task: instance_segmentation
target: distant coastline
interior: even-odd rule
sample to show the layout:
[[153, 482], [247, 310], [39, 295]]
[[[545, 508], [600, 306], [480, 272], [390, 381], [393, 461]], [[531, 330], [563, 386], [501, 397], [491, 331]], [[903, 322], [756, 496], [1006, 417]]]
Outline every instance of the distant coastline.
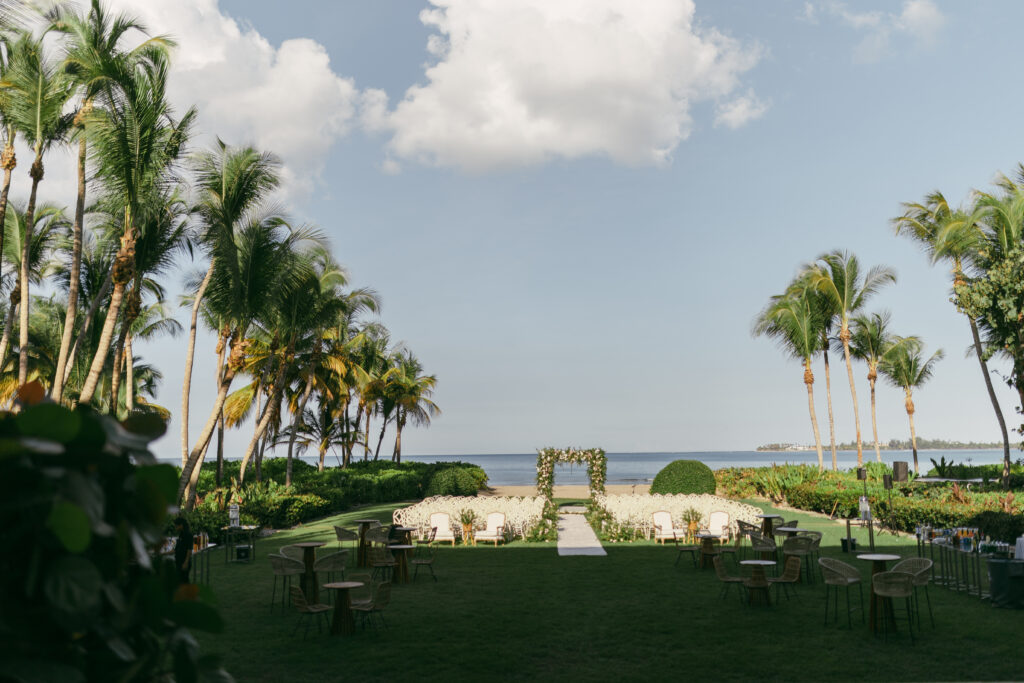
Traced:
[[[965, 450], [1002, 449], [1002, 443], [998, 442], [983, 443], [971, 442], [948, 441], [940, 439], [926, 439], [918, 438], [917, 443], [918, 450]], [[814, 445], [783, 443], [772, 443], [759, 446], [755, 449], [759, 452], [799, 452], [816, 450]], [[894, 439], [878, 445], [880, 450], [910, 450], [912, 446], [909, 440], [898, 440]], [[856, 450], [856, 443], [851, 442], [836, 444], [836, 450]], [[863, 450], [874, 449], [873, 441], [863, 440], [862, 445]], [[823, 444], [823, 448], [830, 449], [829, 444]]]

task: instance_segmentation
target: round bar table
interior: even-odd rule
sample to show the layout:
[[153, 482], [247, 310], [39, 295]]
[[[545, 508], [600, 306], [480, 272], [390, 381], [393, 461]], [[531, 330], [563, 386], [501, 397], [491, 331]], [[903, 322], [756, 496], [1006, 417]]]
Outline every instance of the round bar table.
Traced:
[[354, 520], [358, 525], [358, 533], [359, 537], [357, 551], [357, 567], [364, 568], [368, 566], [368, 555], [367, 551], [368, 545], [365, 538], [370, 524], [380, 522], [376, 519], [362, 519], [358, 520]]
[[705, 569], [713, 567], [713, 558], [719, 554], [715, 550], [713, 544], [714, 539], [720, 538], [720, 535], [709, 532], [699, 532], [694, 536], [701, 540], [700, 553], [700, 568]]
[[305, 570], [300, 579], [300, 585], [306, 600], [312, 604], [319, 603], [319, 588], [314, 569], [316, 548], [324, 546], [324, 542], [313, 541], [294, 544], [294, 545], [303, 549], [303, 555]]
[[394, 579], [396, 583], [408, 583], [409, 579], [408, 568], [409, 564], [408, 559], [408, 554], [415, 546], [408, 544], [393, 544], [387, 546], [389, 550], [395, 551], [396, 559], [396, 565], [394, 571]]
[[[891, 598], [881, 598], [874, 593], [872, 580], [871, 587], [870, 614], [869, 625], [872, 632], [877, 632], [876, 616], [880, 610], [884, 610], [884, 618], [888, 619], [895, 629], [893, 608]], [[900, 560], [902, 556], [893, 554], [862, 554], [856, 556], [860, 560], [872, 562], [872, 577], [878, 573], [886, 571], [886, 562]]]
[[739, 564], [751, 567], [751, 576], [743, 582], [748, 590], [748, 603], [753, 605], [755, 593], [758, 597], [766, 606], [771, 604], [769, 588], [770, 590], [770, 585], [767, 581], [764, 568], [777, 565], [775, 560], [743, 560]]
[[774, 528], [774, 531], [782, 532], [788, 537], [792, 537], [799, 533], [810, 531], [810, 530], [798, 527], [793, 527], [782, 526]]
[[777, 518], [781, 519], [783, 516], [776, 514], [761, 514], [756, 516], [762, 519], [762, 532], [766, 537], [774, 538], [774, 533], [771, 520]]
[[412, 544], [412, 532], [419, 530], [417, 527], [411, 527], [403, 526], [401, 527], [396, 527], [396, 530], [404, 534], [404, 544]]
[[349, 636], [353, 634], [355, 630], [349, 593], [349, 589], [356, 588], [363, 586], [362, 582], [347, 581], [324, 584], [323, 588], [337, 591], [334, 613], [330, 630], [331, 635]]

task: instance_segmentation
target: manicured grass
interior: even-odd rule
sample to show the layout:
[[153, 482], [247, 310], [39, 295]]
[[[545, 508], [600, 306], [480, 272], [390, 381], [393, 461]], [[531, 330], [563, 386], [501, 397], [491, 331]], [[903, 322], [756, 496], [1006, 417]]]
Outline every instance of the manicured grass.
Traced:
[[[435, 680], [719, 680], [840, 681], [1006, 679], [1019, 677], [1018, 645], [1021, 613], [991, 608], [986, 602], [934, 586], [930, 590], [937, 625], [933, 630], [927, 621], [914, 646], [904, 631], [888, 638], [874, 637], [855, 613], [852, 631], [844, 624], [823, 626], [825, 589], [821, 583], [797, 587], [798, 596], [767, 608], [745, 606], [735, 596], [721, 601], [714, 572], [694, 569], [686, 556], [674, 567], [675, 550], [648, 542], [607, 544], [608, 557], [558, 557], [553, 543], [437, 549], [437, 584], [421, 571], [418, 583], [395, 586], [385, 616], [389, 628], [360, 631], [348, 639], [316, 634], [289, 636], [297, 615], [269, 606], [272, 576], [266, 554], [288, 543], [327, 539], [334, 546], [332, 526], [367, 516], [389, 521], [393, 505], [364, 508], [261, 539], [254, 565], [224, 564], [222, 554], [214, 555], [212, 585], [228, 628], [221, 635], [198, 634], [204, 653], [218, 653], [238, 681]], [[838, 550], [842, 527], [819, 517], [782, 510], [785, 519], [799, 519], [801, 526], [826, 532], [822, 553], [854, 564], [867, 580], [870, 565]], [[886, 535], [876, 538], [876, 551], [914, 556], [914, 540]], [[857, 532], [864, 549], [867, 545], [866, 532]]]

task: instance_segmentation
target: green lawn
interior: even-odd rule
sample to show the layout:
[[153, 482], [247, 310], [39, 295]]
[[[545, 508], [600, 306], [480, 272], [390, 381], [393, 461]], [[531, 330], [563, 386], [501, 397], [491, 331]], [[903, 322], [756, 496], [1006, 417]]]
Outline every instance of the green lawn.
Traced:
[[[871, 635], [855, 613], [852, 631], [841, 624], [823, 627], [824, 588], [820, 583], [798, 587], [798, 597], [767, 608], [747, 607], [734, 597], [721, 601], [714, 572], [696, 570], [685, 556], [676, 568], [674, 550], [648, 542], [607, 544], [608, 557], [558, 557], [554, 544], [514, 543], [506, 547], [442, 548], [437, 551], [437, 584], [421, 573], [418, 583], [396, 586], [386, 616], [388, 629], [359, 631], [353, 638], [337, 638], [316, 634], [290, 636], [296, 615], [269, 607], [272, 577], [266, 554], [285, 544], [307, 540], [333, 540], [332, 526], [367, 516], [389, 521], [393, 505], [364, 508], [261, 539], [256, 563], [224, 565], [222, 553], [214, 554], [211, 582], [227, 625], [224, 634], [199, 634], [204, 653], [220, 653], [227, 669], [240, 681], [433, 680], [653, 680], [683, 679], [740, 680], [970, 680], [1019, 678], [1019, 612], [995, 609], [979, 599], [932, 586], [936, 628], [927, 624], [913, 647], [905, 632], [890, 636], [888, 643]], [[842, 528], [820, 517], [784, 512], [786, 519], [798, 518], [802, 526], [824, 531], [823, 552], [855, 564], [867, 579], [870, 565], [838, 550]], [[876, 536], [876, 550], [910, 556], [915, 554], [914, 539]], [[858, 532], [864, 547], [867, 533]]]

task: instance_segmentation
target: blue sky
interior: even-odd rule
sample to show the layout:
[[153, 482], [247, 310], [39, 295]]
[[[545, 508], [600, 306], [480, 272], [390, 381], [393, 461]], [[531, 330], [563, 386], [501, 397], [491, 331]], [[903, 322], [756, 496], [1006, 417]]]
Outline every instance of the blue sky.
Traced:
[[[970, 330], [948, 302], [948, 276], [889, 228], [901, 204], [939, 188], [955, 203], [1018, 164], [1023, 101], [1012, 77], [1024, 7], [1014, 2], [698, 2], [633, 2], [475, 3], [196, 0], [140, 4], [121, 1], [157, 31], [179, 38], [174, 87], [179, 107], [200, 106], [201, 144], [217, 134], [232, 144], [253, 143], [282, 154], [289, 175], [284, 198], [295, 215], [321, 226], [356, 285], [376, 288], [384, 302], [382, 320], [439, 379], [435, 399], [444, 412], [431, 426], [402, 436], [407, 454], [525, 453], [546, 446], [598, 446], [610, 451], [744, 450], [775, 441], [812, 442], [801, 369], [765, 340], [750, 338], [751, 321], [770, 296], [781, 291], [800, 266], [832, 248], [849, 249], [867, 266], [882, 263], [895, 267], [900, 280], [868, 305], [891, 310], [896, 333], [916, 334], [948, 355], [916, 399], [919, 436], [994, 441], [999, 435], [975, 360], [965, 357]], [[136, 350], [159, 365], [167, 377], [158, 400], [178, 412], [184, 344], [167, 339]], [[193, 390], [192, 431], [195, 435], [212, 402], [212, 338], [201, 338]], [[882, 440], [909, 436], [901, 391], [879, 385], [878, 414]], [[835, 357], [832, 378], [838, 438], [854, 438], [852, 410], [844, 368]], [[854, 367], [865, 439], [870, 438], [866, 368]], [[818, 417], [827, 440], [823, 371], [815, 367]], [[156, 448], [166, 458], [178, 453], [177, 424]], [[227, 437], [229, 453], [244, 448], [251, 426]], [[1013, 395], [1001, 387], [1004, 414], [1015, 423]]]

